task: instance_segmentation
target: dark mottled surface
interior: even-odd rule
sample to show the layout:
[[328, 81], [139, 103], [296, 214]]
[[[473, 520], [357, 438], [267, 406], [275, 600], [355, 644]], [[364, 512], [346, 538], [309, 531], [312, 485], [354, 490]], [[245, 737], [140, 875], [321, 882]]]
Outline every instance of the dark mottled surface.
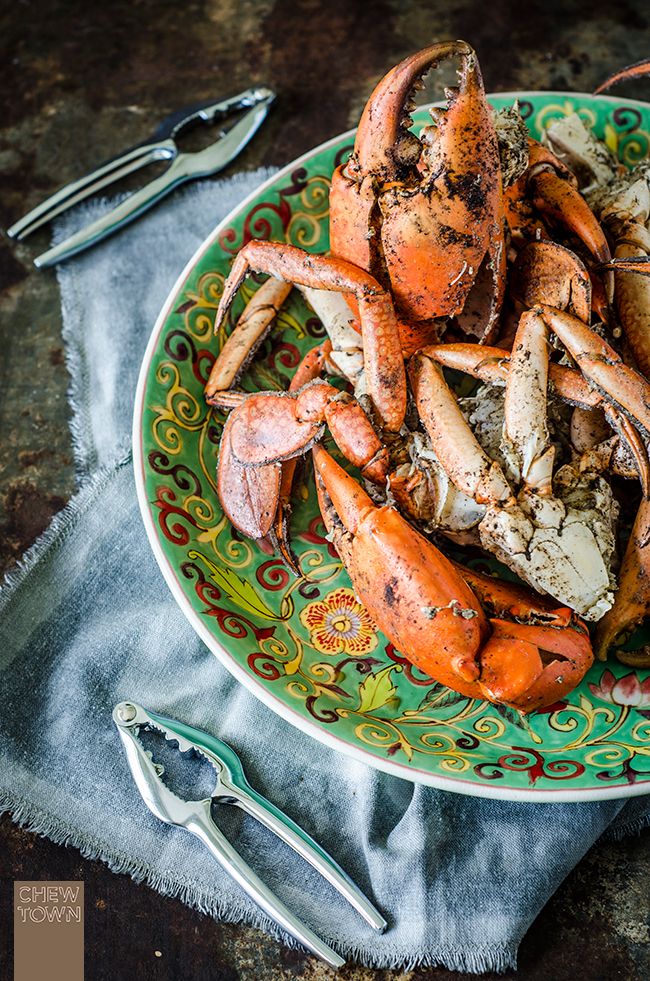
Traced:
[[[168, 0], [106, 0], [102, 5], [78, 0], [4, 0], [0, 7], [0, 228], [6, 227], [46, 195], [131, 142], [142, 140], [158, 118], [179, 105], [266, 80], [280, 92], [278, 108], [239, 165], [280, 164], [355, 123], [374, 82], [393, 63], [430, 40], [464, 36], [477, 47], [488, 89], [590, 89], [614, 69], [650, 54], [648, 3], [581, 0], [514, 3], [504, 0], [443, 2], [336, 0], [195, 0], [182, 4]], [[334, 977], [333, 972], [249, 928], [217, 924], [62, 847], [16, 829], [7, 818], [0, 822], [0, 977], [9, 977], [11, 880], [18, 878], [85, 879], [87, 903], [87, 977], [93, 981], [120, 981], [129, 976], [174, 981], [262, 981]], [[33, 272], [30, 259], [48, 245], [47, 232], [39, 232], [24, 245], [13, 246], [0, 234], [0, 569], [10, 569], [74, 489], [57, 287], [54, 272]], [[640, 979], [650, 977], [649, 899], [650, 835], [620, 843], [598, 845], [581, 863], [527, 934], [521, 949], [519, 979]], [[435, 968], [403, 973], [347, 967], [340, 978], [449, 981], [460, 976]], [[647, 98], [650, 81], [620, 90]], [[444, 82], [452, 81], [453, 71], [445, 68]]]

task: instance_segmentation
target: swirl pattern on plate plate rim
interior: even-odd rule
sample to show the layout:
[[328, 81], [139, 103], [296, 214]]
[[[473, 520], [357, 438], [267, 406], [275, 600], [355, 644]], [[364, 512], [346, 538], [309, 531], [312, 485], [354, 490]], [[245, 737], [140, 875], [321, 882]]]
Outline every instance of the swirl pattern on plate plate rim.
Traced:
[[[173, 299], [143, 367], [141, 419], [135, 421], [143, 470], [138, 476], [148, 532], [155, 535], [157, 556], [191, 620], [198, 618], [215, 643], [211, 647], [240, 678], [285, 717], [328, 742], [398, 775], [469, 793], [518, 798], [571, 799], [626, 795], [650, 790], [650, 691], [646, 702], [645, 673], [615, 663], [594, 665], [584, 682], [567, 699], [527, 719], [508, 709], [465, 698], [424, 677], [371, 627], [324, 532], [309, 477], [299, 479], [292, 523], [293, 537], [306, 578], [294, 580], [280, 562], [234, 532], [217, 504], [214, 469], [224, 415], [204, 405], [202, 387], [225, 336], [213, 337], [214, 314], [232, 258], [251, 237], [286, 241], [316, 253], [328, 250], [328, 177], [352, 146], [348, 133], [286, 169], [230, 217], [196, 258]], [[650, 105], [571, 94], [524, 93], [519, 107], [536, 137], [555, 118], [577, 110], [628, 166], [647, 155], [650, 148]], [[324, 334], [321, 325], [295, 291], [243, 381], [248, 390], [285, 388], [302, 354]], [[232, 316], [239, 312], [257, 284], [251, 279], [241, 292]], [[512, 104], [512, 95], [490, 97], [496, 106]]]

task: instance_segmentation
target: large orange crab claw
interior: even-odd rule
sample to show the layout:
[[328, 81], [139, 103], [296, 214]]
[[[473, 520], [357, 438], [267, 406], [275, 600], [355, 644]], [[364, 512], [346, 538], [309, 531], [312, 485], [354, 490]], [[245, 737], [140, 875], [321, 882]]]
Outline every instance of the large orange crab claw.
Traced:
[[[392, 69], [377, 86], [363, 111], [351, 160], [334, 172], [330, 197], [331, 250], [334, 254], [360, 264], [392, 292], [401, 323], [402, 344], [407, 355], [436, 337], [435, 318], [457, 316], [461, 329], [487, 341], [494, 332], [503, 296], [505, 259], [500, 160], [496, 134], [475, 51], [463, 41], [438, 43], [409, 57]], [[419, 139], [409, 131], [412, 92], [420, 86], [422, 76], [442, 60], [458, 56], [461, 62], [459, 87], [447, 91], [448, 107], [431, 110], [433, 124], [424, 128]]]
[[588, 633], [583, 623], [569, 609], [558, 609], [520, 588], [501, 583], [492, 588], [488, 579], [457, 567], [391, 507], [376, 507], [356, 481], [345, 472], [320, 445], [312, 449], [320, 489], [319, 496], [324, 518], [358, 596], [389, 640], [412, 662], [431, 677], [466, 696], [500, 702], [525, 713], [557, 701], [577, 685], [593, 661]]

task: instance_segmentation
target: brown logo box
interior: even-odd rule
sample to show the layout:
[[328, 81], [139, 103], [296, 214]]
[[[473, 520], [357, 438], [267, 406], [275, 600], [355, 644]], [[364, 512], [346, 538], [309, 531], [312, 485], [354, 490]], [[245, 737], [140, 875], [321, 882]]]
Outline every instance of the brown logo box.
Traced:
[[14, 886], [14, 981], [33, 981], [37, 978], [46, 978], [50, 981], [83, 981], [84, 971], [84, 881], [15, 881]]

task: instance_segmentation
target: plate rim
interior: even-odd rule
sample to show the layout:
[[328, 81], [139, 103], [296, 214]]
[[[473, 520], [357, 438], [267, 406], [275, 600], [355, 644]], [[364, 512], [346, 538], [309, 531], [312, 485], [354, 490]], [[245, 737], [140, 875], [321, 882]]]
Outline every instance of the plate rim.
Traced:
[[[472, 783], [459, 777], [438, 775], [398, 761], [385, 759], [352, 744], [294, 711], [272, 692], [265, 684], [241, 668], [227, 649], [207, 628], [184, 592], [172, 564], [162, 549], [146, 492], [142, 423], [147, 376], [160, 333], [173, 308], [176, 297], [196, 265], [237, 213], [244, 209], [262, 193], [298, 167], [307, 159], [354, 135], [355, 126], [316, 145], [274, 172], [258, 185], [220, 221], [193, 253], [172, 286], [152, 328], [142, 359], [135, 393], [132, 430], [133, 468], [138, 504], [150, 547], [165, 581], [182, 613], [208, 649], [247, 690], [287, 722], [329, 748], [397, 778], [466, 796], [523, 803], [580, 803], [636, 797], [650, 794], [650, 780], [610, 787], [573, 789], [559, 787], [552, 789], [516, 788]], [[574, 91], [542, 90], [489, 92], [486, 97], [519, 99], [531, 96], [598, 99], [624, 107], [649, 109], [650, 103], [639, 100]], [[427, 103], [417, 108], [424, 110], [441, 103]]]

